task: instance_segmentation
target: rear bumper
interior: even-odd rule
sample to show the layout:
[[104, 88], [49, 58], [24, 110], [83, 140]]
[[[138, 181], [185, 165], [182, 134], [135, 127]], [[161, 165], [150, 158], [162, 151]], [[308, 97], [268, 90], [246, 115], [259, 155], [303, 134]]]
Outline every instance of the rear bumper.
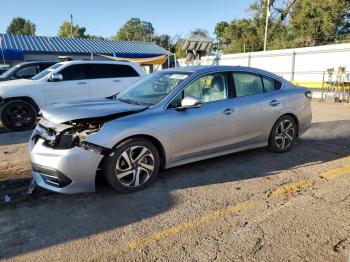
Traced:
[[63, 150], [53, 149], [44, 145], [44, 140], [40, 139], [35, 143], [31, 139], [29, 148], [32, 165], [32, 174], [37, 185], [41, 187], [55, 192], [64, 193], [68, 193], [95, 192], [95, 177], [98, 166], [103, 157], [103, 156], [78, 147]]

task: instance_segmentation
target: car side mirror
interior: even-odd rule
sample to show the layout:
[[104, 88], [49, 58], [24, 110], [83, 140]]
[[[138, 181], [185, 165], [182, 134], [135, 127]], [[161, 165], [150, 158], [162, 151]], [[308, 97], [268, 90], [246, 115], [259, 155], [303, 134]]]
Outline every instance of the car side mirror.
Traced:
[[62, 74], [58, 73], [52, 73], [49, 77], [49, 81], [55, 82], [58, 81], [62, 81], [63, 79], [63, 78]]
[[181, 107], [177, 108], [180, 110], [183, 110], [191, 108], [198, 108], [202, 106], [203, 102], [199, 99], [195, 97], [189, 96], [187, 96], [183, 98], [181, 102]]

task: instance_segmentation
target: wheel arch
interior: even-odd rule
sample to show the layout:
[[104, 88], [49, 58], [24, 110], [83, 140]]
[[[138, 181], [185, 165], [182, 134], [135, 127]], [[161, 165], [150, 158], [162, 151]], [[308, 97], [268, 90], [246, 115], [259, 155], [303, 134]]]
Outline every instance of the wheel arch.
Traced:
[[142, 134], [143, 135], [134, 135], [124, 139], [124, 140], [120, 142], [122, 142], [128, 139], [137, 138], [142, 138], [150, 141], [155, 145], [158, 150], [160, 158], [160, 164], [162, 169], [165, 165], [166, 161], [166, 157], [165, 150], [161, 142], [156, 138], [154, 136]]
[[8, 102], [13, 101], [24, 101], [31, 104], [35, 109], [37, 113], [41, 110], [40, 109], [36, 102], [30, 97], [26, 96], [20, 96], [16, 97], [12, 97], [4, 98], [3, 105], [4, 107]]
[[291, 117], [295, 121], [297, 129], [297, 132], [296, 137], [298, 137], [299, 133], [299, 121], [296, 115], [292, 113], [285, 113], [281, 115], [280, 115], [273, 124], [270, 131], [269, 136], [270, 137], [272, 133], [273, 129], [275, 125], [282, 117], [287, 116]]
[[[297, 128], [297, 132], [296, 136], [298, 137], [299, 133], [299, 121], [296, 115], [292, 113], [286, 113], [282, 115], [279, 117], [279, 119], [284, 116], [290, 116], [295, 122]], [[277, 119], [275, 123], [278, 121]]]
[[[160, 140], [155, 137], [151, 135], [143, 134], [135, 134], [137, 135], [132, 135], [124, 138], [117, 143], [114, 147], [125, 141], [130, 139], [141, 138], [148, 140], [156, 147], [159, 153], [160, 159], [160, 164], [162, 169], [165, 165], [167, 160], [165, 150], [163, 145], [160, 141]], [[103, 160], [103, 158], [101, 161], [102, 164]]]

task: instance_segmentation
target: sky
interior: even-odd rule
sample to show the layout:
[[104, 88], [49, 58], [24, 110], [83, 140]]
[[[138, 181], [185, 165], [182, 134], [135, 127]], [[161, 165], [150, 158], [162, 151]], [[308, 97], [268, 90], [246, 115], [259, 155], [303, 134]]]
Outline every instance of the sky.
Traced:
[[86, 33], [105, 37], [109, 37], [115, 34], [122, 25], [129, 19], [133, 17], [138, 17], [142, 20], [147, 21], [152, 23], [156, 34], [163, 34], [185, 36], [192, 30], [196, 28], [202, 28], [207, 30], [212, 36], [216, 24], [221, 21], [230, 21], [236, 18], [248, 17], [247, 9], [254, 0], [145, 0], [58, 0], [54, 1], [50, 0], [12, 0], [10, 1], [2, 1], [1, 5], [0, 20], [0, 33], [5, 33], [7, 27], [10, 23], [13, 17], [19, 16], [32, 21], [37, 26], [36, 35], [52, 36], [57, 35], [58, 29], [62, 22], [70, 19], [70, 15], [73, 14], [73, 23], [87, 28]]

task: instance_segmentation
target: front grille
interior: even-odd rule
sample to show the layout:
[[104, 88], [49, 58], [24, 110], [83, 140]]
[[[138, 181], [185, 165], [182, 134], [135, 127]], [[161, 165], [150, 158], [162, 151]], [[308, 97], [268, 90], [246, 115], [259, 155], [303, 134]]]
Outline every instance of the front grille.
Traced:
[[46, 184], [57, 187], [61, 188], [67, 186], [73, 181], [67, 177], [62, 173], [58, 170], [46, 167], [36, 164], [32, 164], [32, 169], [36, 172], [38, 172], [43, 179]]

